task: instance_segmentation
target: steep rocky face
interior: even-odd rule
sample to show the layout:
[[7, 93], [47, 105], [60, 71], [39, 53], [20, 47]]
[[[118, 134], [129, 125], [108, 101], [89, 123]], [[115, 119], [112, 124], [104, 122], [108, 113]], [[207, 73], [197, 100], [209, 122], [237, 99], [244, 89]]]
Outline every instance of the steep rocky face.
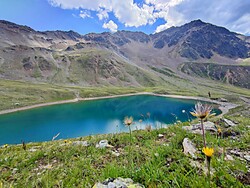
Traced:
[[195, 60], [202, 58], [210, 59], [214, 54], [218, 54], [225, 57], [232, 58], [245, 58], [250, 57], [249, 51], [250, 51], [249, 45], [244, 36], [242, 39], [238, 37], [238, 34], [231, 32], [225, 28], [216, 26], [208, 23], [205, 23], [200, 20], [196, 20], [184, 25], [180, 27], [173, 27], [162, 32], [151, 36], [154, 42], [154, 47], [160, 49], [165, 47], [165, 46], [169, 47], [176, 46], [176, 50], [182, 58], [183, 57]]
[[228, 65], [221, 65], [209, 63], [186, 63], [182, 66], [181, 71], [190, 75], [195, 75], [201, 77], [219, 81], [230, 84], [245, 88], [250, 89], [250, 81], [249, 77], [250, 73], [250, 66], [246, 66]]

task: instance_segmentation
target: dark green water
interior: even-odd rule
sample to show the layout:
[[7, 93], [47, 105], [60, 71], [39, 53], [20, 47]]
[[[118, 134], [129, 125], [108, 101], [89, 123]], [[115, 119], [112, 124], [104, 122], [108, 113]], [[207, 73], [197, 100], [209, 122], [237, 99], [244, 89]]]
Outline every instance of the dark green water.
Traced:
[[[56, 139], [61, 139], [77, 137], [96, 134], [111, 133], [123, 132], [129, 129], [123, 125], [123, 120], [125, 116], [133, 116], [136, 123], [132, 125], [133, 129], [145, 128], [145, 125], [150, 124], [154, 127], [160, 127], [164, 125], [176, 122], [176, 118], [181, 121], [186, 121], [193, 117], [188, 113], [193, 109], [196, 102], [195, 100], [186, 100], [161, 97], [146, 95], [139, 95], [137, 96], [121, 97], [117, 98], [89, 101], [85, 101], [77, 103], [57, 105], [44, 107], [23, 111], [2, 115], [0, 115], [0, 145], [7, 144], [19, 144], [22, 140], [26, 142], [48, 141], [52, 139], [56, 134], [61, 133]], [[150, 117], [146, 116], [149, 111]], [[143, 122], [138, 122], [141, 118]]]

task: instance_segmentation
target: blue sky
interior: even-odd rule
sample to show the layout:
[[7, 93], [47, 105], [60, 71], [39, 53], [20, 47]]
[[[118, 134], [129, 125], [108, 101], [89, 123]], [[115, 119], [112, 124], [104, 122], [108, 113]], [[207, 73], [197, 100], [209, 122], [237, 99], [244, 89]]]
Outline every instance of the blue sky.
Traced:
[[30, 26], [36, 30], [42, 31], [49, 30], [73, 30], [82, 34], [93, 32], [100, 32], [109, 31], [113, 32], [120, 30], [142, 31], [149, 34], [155, 32], [159, 32], [172, 26], [179, 26], [196, 19], [200, 19], [206, 22], [225, 27], [232, 31], [241, 33], [246, 35], [250, 35], [250, 0], [162, 0], [76, 0], [0, 0], [0, 19], [14, 22], [18, 24]]

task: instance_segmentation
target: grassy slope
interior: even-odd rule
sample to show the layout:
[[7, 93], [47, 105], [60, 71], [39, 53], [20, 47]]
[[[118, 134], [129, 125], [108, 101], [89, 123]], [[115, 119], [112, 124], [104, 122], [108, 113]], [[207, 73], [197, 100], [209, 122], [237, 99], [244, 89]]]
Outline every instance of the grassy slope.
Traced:
[[[135, 181], [143, 184], [147, 187], [167, 188], [168, 187], [208, 187], [206, 177], [201, 170], [190, 165], [191, 157], [183, 155], [182, 148], [182, 142], [185, 136], [189, 138], [196, 144], [198, 151], [198, 161], [203, 162], [205, 158], [201, 151], [202, 147], [202, 139], [200, 135], [195, 135], [182, 130], [181, 126], [188, 123], [174, 125], [166, 129], [159, 129], [149, 132], [141, 130], [132, 132], [132, 144], [130, 149], [130, 138], [128, 133], [91, 136], [69, 140], [65, 143], [63, 140], [48, 142], [27, 144], [27, 151], [23, 150], [21, 145], [17, 146], [10, 146], [6, 148], [0, 148], [0, 180], [7, 188], [11, 185], [15, 187], [92, 187], [95, 182], [102, 181], [110, 177], [130, 177]], [[210, 147], [214, 147], [216, 152], [212, 159], [212, 167], [216, 171], [212, 177], [211, 187], [244, 187], [240, 180], [240, 176], [247, 173], [246, 162], [235, 157], [235, 161], [225, 161], [222, 154], [218, 153], [220, 147], [226, 150], [236, 148], [242, 150], [249, 150], [250, 134], [246, 127], [250, 122], [248, 118], [238, 116], [233, 118], [239, 122], [238, 127], [233, 128], [241, 133], [240, 140], [228, 138], [217, 140], [215, 135], [207, 134], [207, 142]], [[102, 139], [107, 139], [114, 148], [100, 149], [95, 148], [95, 144]], [[87, 147], [71, 145], [74, 140], [87, 140], [91, 145]], [[111, 151], [117, 148], [121, 154], [119, 157], [114, 156]], [[164, 134], [164, 139], [158, 139], [157, 134]], [[47, 164], [51, 165], [48, 170], [46, 167]], [[28, 151], [31, 149], [36, 149], [36, 151]]]

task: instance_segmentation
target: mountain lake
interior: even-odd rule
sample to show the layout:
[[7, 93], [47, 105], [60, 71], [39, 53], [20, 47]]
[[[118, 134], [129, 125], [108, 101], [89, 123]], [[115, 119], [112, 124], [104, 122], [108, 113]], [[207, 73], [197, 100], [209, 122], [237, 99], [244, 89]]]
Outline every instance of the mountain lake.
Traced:
[[[138, 95], [134, 96], [130, 96], [95, 100], [83, 101], [75, 103], [54, 105], [0, 115], [0, 145], [7, 144], [20, 144], [23, 140], [25, 143], [30, 142], [50, 141], [56, 135], [60, 133], [56, 139], [65, 139], [100, 134], [112, 133], [127, 132], [128, 128], [123, 123], [123, 121], [126, 116], [133, 116], [134, 120], [134, 124], [131, 125], [132, 130], [139, 129], [144, 129], [147, 125], [151, 125], [154, 128], [161, 128], [177, 122], [178, 121], [187, 121], [194, 118], [190, 113], [197, 101], [188, 99], [179, 99], [156, 96], [148, 95]], [[221, 110], [213, 109], [215, 113], [220, 114]]]

